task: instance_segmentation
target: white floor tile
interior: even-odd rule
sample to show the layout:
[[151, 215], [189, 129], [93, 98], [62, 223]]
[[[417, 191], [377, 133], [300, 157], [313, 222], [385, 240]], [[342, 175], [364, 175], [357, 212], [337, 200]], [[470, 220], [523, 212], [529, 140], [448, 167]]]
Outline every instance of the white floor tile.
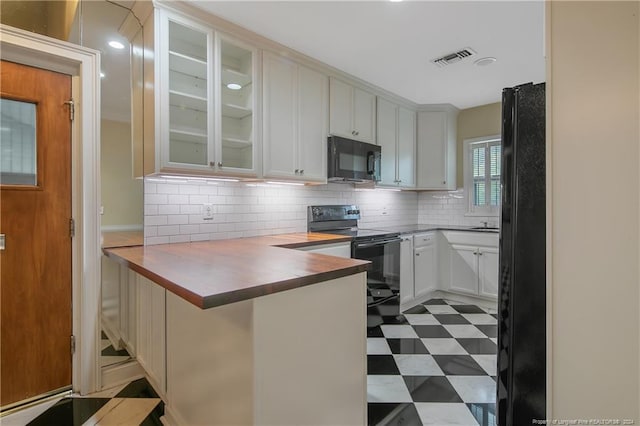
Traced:
[[486, 338], [486, 335], [479, 330], [473, 325], [462, 325], [455, 324], [451, 325], [442, 325], [454, 338]]
[[424, 305], [431, 314], [455, 314], [459, 313], [455, 309], [448, 305]]
[[488, 314], [462, 314], [463, 317], [473, 324], [492, 325], [497, 324], [497, 320], [492, 316]]
[[466, 403], [496, 403], [496, 383], [490, 376], [447, 376], [448, 379], [458, 394], [463, 400]]
[[474, 360], [486, 371], [488, 375], [493, 376], [497, 376], [497, 355], [471, 355]]
[[101, 350], [103, 350], [109, 346], [111, 345], [111, 344], [110, 340], [101, 340]]
[[367, 355], [375, 355], [390, 354], [392, 353], [386, 339], [384, 338], [367, 338]]
[[401, 375], [412, 376], [443, 376], [444, 373], [435, 361], [431, 355], [398, 354], [394, 355], [394, 359]]
[[132, 358], [129, 356], [109, 356], [101, 355], [100, 360], [101, 366], [106, 366], [116, 364], [122, 362], [127, 361]]
[[464, 403], [415, 403], [416, 408], [423, 425], [436, 426], [478, 426], [478, 423]]
[[1, 426], [24, 426], [33, 420], [49, 408], [59, 401], [63, 397], [60, 397], [40, 403], [28, 408], [22, 409], [14, 413], [4, 416], [0, 421]]
[[497, 344], [498, 342], [497, 343], [498, 339], [496, 338], [490, 338], [490, 340]]
[[468, 303], [459, 302], [450, 300], [444, 300], [450, 305], [468, 305]]
[[430, 354], [437, 355], [456, 354], [460, 354], [467, 355], [468, 353], [455, 339], [451, 338], [421, 338], [422, 341], [426, 347]]
[[409, 325], [380, 325], [381, 329], [386, 339], [387, 338], [418, 338], [418, 337], [413, 328]]
[[438, 325], [441, 323], [430, 314], [405, 314], [404, 316], [410, 324], [415, 325]]
[[367, 375], [367, 398], [368, 402], [412, 402], [412, 399], [404, 381], [401, 376], [395, 375]]

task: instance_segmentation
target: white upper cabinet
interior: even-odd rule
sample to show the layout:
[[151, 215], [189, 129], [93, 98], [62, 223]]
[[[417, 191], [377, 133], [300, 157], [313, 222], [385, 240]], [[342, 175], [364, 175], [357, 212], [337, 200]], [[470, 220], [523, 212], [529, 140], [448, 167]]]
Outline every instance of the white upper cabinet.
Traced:
[[254, 130], [257, 122], [255, 111], [256, 76], [257, 70], [255, 62], [257, 50], [220, 34], [211, 28], [177, 14], [160, 9], [156, 13], [156, 84], [155, 101], [158, 114], [156, 118], [156, 132], [159, 137], [159, 171], [195, 171], [210, 174], [257, 175], [256, 160], [257, 150]]
[[385, 186], [397, 186], [410, 188], [415, 187], [416, 132], [416, 113], [408, 109], [399, 106], [382, 98], [378, 98], [377, 105], [377, 133], [378, 143], [382, 148], [381, 180], [378, 185]]
[[376, 143], [376, 96], [369, 92], [334, 78], [330, 78], [330, 134], [358, 140], [369, 143]]
[[326, 182], [327, 170], [328, 100], [328, 77], [316, 71], [285, 58], [264, 51], [263, 58], [263, 145], [264, 176], [270, 178], [282, 178], [306, 181]]
[[417, 189], [435, 189], [456, 190], [456, 127], [457, 109], [443, 107], [442, 110], [419, 111], [417, 129]]

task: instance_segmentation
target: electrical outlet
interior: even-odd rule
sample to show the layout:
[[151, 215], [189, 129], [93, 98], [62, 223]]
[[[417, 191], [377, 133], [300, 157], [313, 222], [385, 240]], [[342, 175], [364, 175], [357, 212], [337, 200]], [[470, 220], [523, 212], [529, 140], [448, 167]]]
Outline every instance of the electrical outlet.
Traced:
[[213, 204], [203, 204], [202, 212], [203, 214], [203, 220], [212, 220], [214, 214], [213, 210], [214, 210]]

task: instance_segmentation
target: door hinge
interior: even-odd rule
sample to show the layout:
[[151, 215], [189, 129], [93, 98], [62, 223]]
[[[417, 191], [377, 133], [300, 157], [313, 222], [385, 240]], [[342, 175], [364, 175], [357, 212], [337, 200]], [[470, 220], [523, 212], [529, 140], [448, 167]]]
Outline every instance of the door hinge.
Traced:
[[75, 104], [73, 98], [68, 101], [64, 102], [64, 104], [69, 105], [70, 121], [74, 121], [75, 115]]
[[75, 354], [76, 346], [76, 339], [74, 335], [71, 335], [70, 338], [70, 350], [72, 355]]
[[74, 238], [75, 236], [75, 221], [72, 217], [69, 221], [69, 233], [71, 238]]

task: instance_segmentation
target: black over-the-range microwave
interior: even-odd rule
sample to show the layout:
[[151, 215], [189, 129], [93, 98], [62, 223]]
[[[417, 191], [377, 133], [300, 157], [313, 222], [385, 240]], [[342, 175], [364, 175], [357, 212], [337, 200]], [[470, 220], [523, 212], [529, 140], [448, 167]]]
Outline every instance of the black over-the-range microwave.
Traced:
[[380, 146], [336, 136], [329, 136], [328, 141], [328, 181], [333, 182], [357, 182], [380, 181], [381, 151]]

